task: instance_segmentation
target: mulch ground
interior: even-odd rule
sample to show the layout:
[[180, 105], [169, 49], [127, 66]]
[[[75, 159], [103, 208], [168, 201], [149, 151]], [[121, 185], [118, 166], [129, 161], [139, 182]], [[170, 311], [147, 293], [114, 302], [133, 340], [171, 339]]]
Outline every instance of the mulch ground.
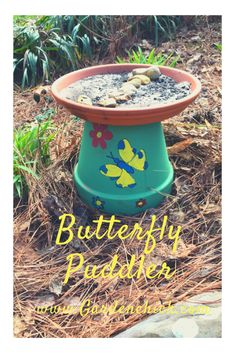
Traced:
[[73, 213], [76, 217], [76, 224], [87, 225], [98, 216], [84, 206], [77, 195], [72, 180], [72, 173], [77, 157], [83, 127], [83, 123], [72, 118], [64, 109], [42, 99], [36, 104], [31, 90], [21, 92], [15, 89], [14, 102], [14, 123], [16, 128], [31, 121], [47, 107], [56, 109], [54, 121], [58, 128], [58, 133], [51, 147], [51, 165], [43, 169], [40, 180], [29, 179], [30, 190], [27, 202], [15, 202], [14, 251], [14, 329], [16, 337], [110, 337], [140, 321], [145, 315], [132, 314], [96, 315], [84, 317], [78, 315], [50, 314], [39, 314], [33, 309], [37, 305], [78, 305], [87, 297], [95, 304], [110, 304], [117, 300], [123, 304], [142, 304], [147, 299], [150, 304], [158, 301], [163, 304], [170, 301], [174, 303], [200, 293], [221, 288], [221, 53], [213, 44], [221, 41], [221, 31], [219, 23], [205, 25], [194, 30], [182, 30], [178, 33], [175, 41], [163, 43], [161, 49], [166, 52], [176, 51], [182, 58], [177, 67], [187, 70], [199, 78], [203, 87], [200, 97], [178, 117], [173, 118], [163, 123], [169, 155], [175, 171], [175, 178], [173, 192], [157, 210], [151, 209], [137, 217], [121, 217], [122, 221], [132, 226], [136, 222], [140, 222], [147, 230], [152, 214], [156, 214], [160, 224], [164, 215], [168, 215], [170, 224], [182, 225], [182, 236], [177, 253], [172, 254], [170, 243], [164, 240], [158, 244], [157, 253], [150, 260], [155, 263], [166, 261], [172, 269], [177, 268], [176, 275], [169, 281], [162, 278], [152, 281], [142, 276], [138, 279], [115, 279], [111, 281], [103, 279], [85, 279], [81, 276], [73, 276], [66, 285], [62, 284], [67, 267], [66, 256], [73, 252], [82, 251], [88, 263], [96, 261], [99, 266], [107, 262], [113, 254], [118, 254], [120, 263], [125, 264], [128, 257], [133, 254], [139, 256], [144, 248], [136, 240], [123, 242], [117, 239], [101, 243], [93, 240], [87, 244], [75, 241], [66, 246], [55, 246], [55, 235], [59, 227], [58, 216], [62, 213]]

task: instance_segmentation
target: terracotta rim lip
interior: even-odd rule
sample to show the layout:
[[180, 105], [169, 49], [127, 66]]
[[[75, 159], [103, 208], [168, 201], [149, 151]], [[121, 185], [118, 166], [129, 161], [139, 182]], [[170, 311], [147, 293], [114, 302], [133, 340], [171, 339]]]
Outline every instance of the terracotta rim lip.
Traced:
[[[84, 111], [85, 109], [87, 113], [91, 112], [96, 113], [107, 112], [116, 114], [121, 113], [134, 112], [143, 113], [152, 112], [161, 112], [173, 108], [179, 107], [185, 103], [190, 104], [199, 94], [201, 90], [201, 83], [196, 77], [189, 73], [185, 71], [178, 69], [172, 68], [165, 66], [157, 66], [161, 69], [161, 68], [166, 69], [169, 71], [178, 73], [188, 77], [195, 85], [195, 89], [187, 97], [180, 99], [175, 102], [165, 103], [154, 106], [141, 108], [140, 107], [122, 108], [108, 108], [96, 106], [89, 106], [84, 104], [78, 103], [63, 97], [59, 94], [58, 85], [67, 78], [73, 76], [77, 73], [83, 72], [87, 72], [88, 76], [94, 76], [88, 74], [95, 69], [99, 69], [100, 72], [104, 67], [104, 74], [109, 72], [105, 72], [106, 68], [118, 67], [123, 68], [123, 72], [128, 71], [127, 69], [141, 68], [153, 66], [149, 64], [130, 64], [110, 64], [93, 66], [86, 68], [74, 71], [64, 75], [58, 79], [52, 84], [51, 89], [52, 94], [56, 101], [60, 104], [71, 109], [79, 110], [80, 107]], [[96, 74], [102, 74], [101, 72]], [[73, 82], [80, 81], [79, 80]]]

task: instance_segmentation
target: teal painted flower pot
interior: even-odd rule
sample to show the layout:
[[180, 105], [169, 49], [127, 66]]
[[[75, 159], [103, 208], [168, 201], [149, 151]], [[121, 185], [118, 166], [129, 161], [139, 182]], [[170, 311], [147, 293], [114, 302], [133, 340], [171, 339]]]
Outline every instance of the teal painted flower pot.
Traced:
[[105, 108], [84, 105], [61, 97], [60, 91], [77, 80], [85, 77], [101, 73], [130, 71], [137, 67], [144, 67], [150, 65], [116, 64], [114, 65], [103, 65], [77, 71], [64, 76], [55, 82], [52, 87], [52, 94], [58, 102], [66, 107], [74, 114], [86, 120], [80, 150], [79, 158], [74, 173], [74, 180], [81, 199], [89, 206], [105, 213], [121, 215], [135, 215], [149, 208], [157, 207], [166, 195], [170, 194], [172, 186], [174, 172], [168, 157], [161, 121], [177, 114], [187, 107], [198, 95], [201, 87], [199, 81], [194, 77], [186, 72], [170, 68], [160, 67], [163, 74], [173, 77], [177, 82], [186, 81], [191, 83], [192, 94], [177, 101], [149, 108], [133, 109]]
[[145, 125], [131, 126], [113, 126], [93, 124], [86, 121], [84, 129], [78, 163], [75, 169], [74, 177], [77, 189], [81, 197], [89, 206], [111, 214], [118, 214], [133, 215], [151, 207], [156, 207], [171, 190], [173, 178], [173, 169], [168, 157], [163, 130], [160, 122]]

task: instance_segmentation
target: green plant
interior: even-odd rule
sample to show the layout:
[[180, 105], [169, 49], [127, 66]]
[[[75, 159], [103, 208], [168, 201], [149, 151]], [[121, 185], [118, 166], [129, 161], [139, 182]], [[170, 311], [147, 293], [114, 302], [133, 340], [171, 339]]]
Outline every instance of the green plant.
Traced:
[[222, 51], [222, 43], [214, 43], [215, 48], [220, 51]]
[[146, 23], [144, 27], [146, 32], [146, 37], [154, 39], [155, 45], [157, 48], [158, 46], [160, 41], [169, 40], [170, 40], [174, 39], [176, 34], [177, 28], [180, 25], [181, 21], [181, 16], [158, 16], [155, 15], [151, 16], [147, 16]]
[[[175, 67], [179, 58], [179, 56], [174, 56], [173, 52], [168, 55], [164, 55], [161, 51], [157, 53], [155, 48], [153, 48], [149, 54], [145, 55], [140, 47], [139, 46], [137, 51], [132, 50], [132, 51], [133, 52], [127, 51], [128, 57], [128, 62], [132, 63], [141, 64], [161, 65], [166, 66]], [[126, 62], [125, 60], [119, 57], [118, 56], [116, 62], [118, 63], [122, 63]]]
[[57, 30], [60, 35], [65, 36], [73, 45], [77, 55], [79, 59], [82, 55], [86, 56], [90, 58], [92, 54], [92, 49], [90, 36], [89, 29], [89, 21], [91, 17], [97, 18], [94, 16], [75, 16], [68, 15], [64, 16], [43, 16], [35, 23], [46, 31]]
[[[14, 79], [17, 84], [20, 84], [23, 90], [27, 86], [34, 86], [41, 81], [48, 80], [52, 76], [67, 72], [76, 69], [82, 65], [81, 61], [85, 58], [91, 59], [92, 53], [92, 48], [91, 39], [89, 31], [89, 26], [94, 24], [89, 18], [96, 18], [96, 16], [15, 16], [14, 21], [14, 58], [13, 62], [14, 74]], [[92, 41], [98, 45], [99, 40], [93, 34]]]
[[34, 23], [39, 17], [40, 16], [32, 15], [14, 15], [13, 18], [13, 25], [16, 26], [24, 26], [29, 24], [30, 23]]
[[65, 35], [59, 36], [55, 29], [46, 32], [42, 30], [34, 25], [16, 29], [14, 35], [14, 58], [13, 65], [15, 82], [20, 83], [22, 88], [26, 86], [35, 86], [39, 81], [48, 80], [53, 69], [59, 70], [63, 65], [63, 68], [74, 69], [78, 66], [78, 57], [79, 53], [77, 53], [76, 48], [72, 39]]
[[19, 197], [25, 196], [29, 187], [28, 182], [30, 176], [39, 180], [40, 174], [40, 168], [43, 166], [47, 166], [50, 161], [49, 149], [49, 145], [56, 135], [56, 130], [51, 120], [51, 115], [55, 112], [51, 109], [36, 117], [36, 123], [16, 129], [14, 133], [13, 167], [14, 177], [13, 176], [14, 193]]
[[124, 45], [131, 47], [131, 43], [135, 40], [145, 38], [154, 40], [156, 48], [160, 40], [171, 39], [175, 36], [176, 29], [180, 22], [180, 16], [92, 16], [88, 15], [78, 16], [67, 15], [65, 16], [14, 16], [14, 81], [23, 88], [27, 86], [34, 86], [39, 82], [54, 78], [65, 73], [91, 63], [95, 55], [95, 62], [108, 55], [113, 58], [120, 52]]

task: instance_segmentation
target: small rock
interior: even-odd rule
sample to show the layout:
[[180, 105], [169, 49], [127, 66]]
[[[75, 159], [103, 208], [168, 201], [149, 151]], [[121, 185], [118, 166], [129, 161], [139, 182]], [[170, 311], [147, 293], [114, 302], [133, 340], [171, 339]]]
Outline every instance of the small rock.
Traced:
[[110, 91], [108, 95], [112, 100], [112, 97], [115, 101], [121, 103], [119, 102], [124, 102], [128, 101], [133, 93], [127, 92], [125, 93], [124, 91], [118, 90], [120, 91]]
[[161, 74], [161, 73], [158, 67], [152, 67], [148, 68], [148, 69], [145, 74], [147, 76], [153, 81], [157, 80]]
[[[113, 99], [117, 102], [119, 101], [120, 103], [120, 101], [124, 102], [128, 100], [129, 98], [130, 97], [126, 94], [123, 93], [125, 92], [115, 91], [111, 91], [108, 93], [108, 97], [111, 99]], [[99, 105], [99, 102], [98, 103]]]
[[161, 73], [158, 67], [152, 66], [153, 67], [145, 68], [138, 68], [133, 70], [132, 72], [133, 76], [139, 75], [143, 75], [148, 76], [151, 80], [155, 80], [158, 79], [161, 74]]
[[63, 287], [63, 283], [60, 279], [56, 278], [54, 280], [53, 278], [49, 284], [49, 288], [50, 292], [56, 294], [58, 297], [62, 292]]
[[106, 98], [105, 98], [97, 102], [97, 104], [101, 106], [105, 107], [109, 108], [107, 107], [113, 108], [111, 107], [116, 107], [117, 103], [115, 99], [114, 98], [110, 98], [108, 97]]
[[128, 101], [130, 98], [130, 96], [126, 95], [121, 95], [116, 98], [118, 99], [116, 99], [118, 103], [122, 103]]
[[191, 41], [193, 42], [197, 42], [201, 40], [200, 36], [198, 35], [196, 36], [191, 37]]
[[185, 94], [181, 93], [181, 94], [176, 95], [175, 99], [177, 100], [181, 99], [185, 97]]
[[131, 82], [127, 82], [123, 84], [121, 90], [124, 90], [122, 89], [130, 91], [137, 92], [137, 89], [134, 84], [130, 83]]
[[117, 101], [122, 102], [124, 102], [131, 98], [132, 95], [138, 90], [132, 85], [124, 86], [121, 89], [117, 90], [113, 90], [108, 93], [108, 97], [113, 98]]
[[132, 72], [128, 72], [127, 76], [127, 80], [134, 78], [134, 76]]
[[189, 90], [190, 88], [190, 83], [186, 81], [183, 81], [179, 83], [176, 85], [176, 87], [181, 89], [185, 89]]
[[133, 76], [140, 75], [146, 75], [146, 73], [149, 68], [137, 68], [132, 70], [132, 74]]
[[139, 88], [141, 85], [141, 80], [139, 78], [131, 77], [129, 81], [127, 81], [137, 88]]
[[144, 75], [134, 75], [134, 79], [132, 77], [131, 79], [130, 77], [129, 82], [133, 83], [133, 81], [136, 80], [137, 77], [141, 82], [141, 84], [146, 85], [150, 83], [150, 78], [148, 76]]
[[117, 90], [120, 92], [126, 94], [130, 94], [132, 95], [137, 92], [137, 89], [133, 84], [127, 83], [123, 85], [120, 90]]
[[110, 98], [112, 98], [117, 99], [115, 98], [121, 95], [121, 93], [116, 89], [114, 90], [112, 90], [108, 91], [108, 97]]
[[87, 105], [92, 105], [92, 101], [89, 97], [84, 95], [80, 95], [77, 100], [77, 103], [81, 103]]
[[199, 328], [197, 324], [194, 319], [190, 318], [180, 318], [173, 324], [172, 328], [172, 332], [176, 338], [193, 338], [197, 336], [199, 332]]

